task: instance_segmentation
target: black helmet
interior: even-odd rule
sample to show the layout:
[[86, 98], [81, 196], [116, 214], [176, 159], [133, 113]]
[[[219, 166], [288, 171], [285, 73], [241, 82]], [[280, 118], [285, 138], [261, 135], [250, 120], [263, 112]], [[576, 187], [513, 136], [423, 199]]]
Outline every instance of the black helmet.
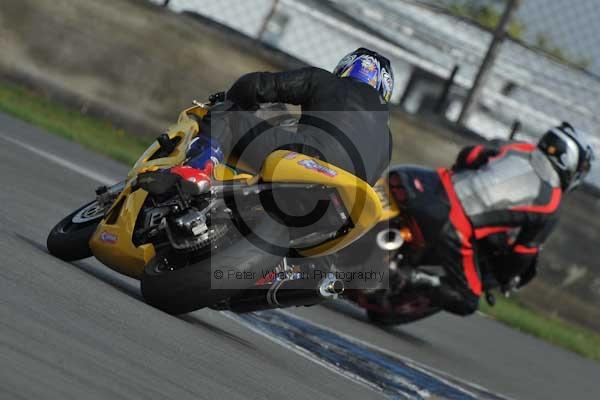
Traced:
[[376, 89], [381, 95], [386, 102], [390, 101], [392, 95], [394, 83], [394, 79], [390, 61], [385, 57], [374, 51], [369, 50], [365, 48], [360, 48], [345, 56], [334, 69], [333, 73], [340, 77], [349, 77], [368, 84]]
[[538, 144], [538, 148], [546, 155], [560, 176], [561, 184], [564, 190], [569, 191], [580, 185], [584, 178], [590, 170], [594, 155], [592, 147], [584, 134], [572, 127], [569, 123], [564, 122], [559, 126], [551, 129], [543, 135]]

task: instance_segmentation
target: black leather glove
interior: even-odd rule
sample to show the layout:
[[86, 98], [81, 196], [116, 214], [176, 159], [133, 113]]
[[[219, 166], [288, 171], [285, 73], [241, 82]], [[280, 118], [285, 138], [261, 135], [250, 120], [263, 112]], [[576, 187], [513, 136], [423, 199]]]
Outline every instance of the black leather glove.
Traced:
[[260, 105], [256, 103], [256, 82], [248, 77], [253, 75], [251, 74], [238, 79], [226, 93], [226, 100], [233, 102], [241, 109], [247, 111], [257, 111]]
[[488, 162], [489, 158], [498, 155], [498, 150], [494, 148], [488, 148], [481, 146], [468, 146], [470, 147], [463, 148], [459, 154], [454, 164], [451, 168], [453, 172], [458, 172], [469, 169], [474, 170], [479, 168]]

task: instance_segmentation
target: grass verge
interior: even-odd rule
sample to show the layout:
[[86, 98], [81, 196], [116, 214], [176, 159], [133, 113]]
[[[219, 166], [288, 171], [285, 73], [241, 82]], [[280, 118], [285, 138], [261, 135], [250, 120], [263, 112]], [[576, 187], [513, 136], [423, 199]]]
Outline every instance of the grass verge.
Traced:
[[600, 361], [600, 335], [590, 330], [565, 321], [555, 316], [537, 313], [521, 304], [515, 299], [506, 299], [501, 297], [497, 297], [497, 304], [493, 307], [489, 306], [485, 301], [482, 301], [481, 311], [495, 319], [504, 323], [522, 332], [527, 333], [551, 343], [572, 351], [589, 358]]
[[[151, 139], [144, 140], [128, 134], [122, 130], [115, 129], [110, 123], [82, 114], [78, 111], [66, 108], [47, 99], [35, 92], [11, 83], [0, 81], [0, 109], [19, 118], [66, 138], [81, 144], [86, 147], [120, 161], [133, 164], [149, 144]], [[513, 300], [498, 298], [496, 306], [490, 307], [482, 301], [482, 311], [494, 318], [521, 331], [532, 335], [595, 360], [600, 360], [600, 334], [579, 327], [553, 316], [540, 315]]]
[[81, 144], [85, 147], [131, 165], [148, 146], [153, 139], [144, 139], [128, 134], [122, 130], [116, 129], [109, 123], [83, 114], [77, 110], [70, 109], [49, 100], [42, 95], [26, 88], [0, 80], [0, 110], [38, 126], [46, 130]]

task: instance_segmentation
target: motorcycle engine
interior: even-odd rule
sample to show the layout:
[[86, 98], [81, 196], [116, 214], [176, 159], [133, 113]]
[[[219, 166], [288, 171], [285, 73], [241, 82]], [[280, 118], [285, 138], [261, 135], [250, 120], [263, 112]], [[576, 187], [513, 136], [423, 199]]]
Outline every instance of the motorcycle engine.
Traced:
[[139, 245], [145, 243], [153, 243], [157, 249], [171, 248], [178, 253], [186, 253], [197, 252], [204, 249], [208, 252], [217, 243], [224, 237], [229, 230], [228, 218], [217, 218], [221, 213], [217, 203], [199, 203], [185, 207], [178, 202], [168, 201], [161, 204], [149, 204], [139, 218], [134, 237], [134, 244]]

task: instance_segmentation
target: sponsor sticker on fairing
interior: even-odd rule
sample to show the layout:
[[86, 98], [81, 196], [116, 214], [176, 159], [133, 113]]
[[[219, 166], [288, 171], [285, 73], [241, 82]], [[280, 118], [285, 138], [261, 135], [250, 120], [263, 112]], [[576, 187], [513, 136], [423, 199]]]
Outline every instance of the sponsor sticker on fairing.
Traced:
[[334, 177], [338, 175], [336, 171], [332, 169], [322, 165], [311, 159], [306, 159], [298, 162], [298, 164], [306, 168], [320, 173], [330, 177]]
[[118, 240], [118, 239], [117, 235], [107, 232], [103, 231], [100, 235], [100, 241], [110, 244], [115, 244]]

